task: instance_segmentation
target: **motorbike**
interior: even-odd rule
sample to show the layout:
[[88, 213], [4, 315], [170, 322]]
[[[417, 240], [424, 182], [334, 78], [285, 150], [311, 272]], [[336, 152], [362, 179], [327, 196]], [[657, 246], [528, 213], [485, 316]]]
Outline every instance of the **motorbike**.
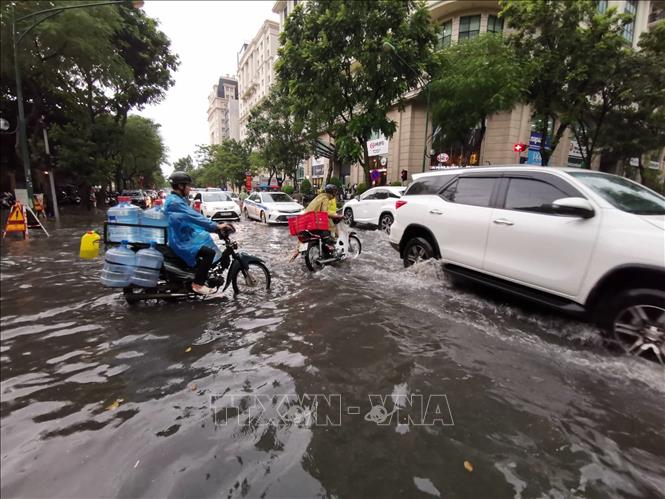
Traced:
[[[238, 243], [231, 240], [229, 236], [233, 231], [218, 231], [217, 235], [224, 244], [225, 248], [221, 254], [213, 263], [208, 275], [206, 285], [216, 291], [223, 286], [223, 292], [231, 285], [235, 295], [242, 294], [258, 294], [269, 292], [271, 283], [271, 276], [269, 270], [260, 258], [238, 251]], [[168, 301], [180, 299], [199, 299], [204, 297], [193, 292], [191, 286], [194, 279], [194, 269], [190, 267], [183, 261], [166, 245], [157, 245], [157, 249], [164, 255], [164, 262], [160, 274], [160, 279], [156, 288], [144, 288], [132, 285], [123, 289], [123, 294], [126, 301], [131, 304], [147, 300], [164, 300]], [[225, 283], [223, 273], [228, 269]]]
[[307, 268], [312, 272], [316, 272], [321, 270], [328, 265], [332, 265], [345, 260], [358, 258], [362, 250], [361, 242], [354, 231], [351, 231], [349, 226], [344, 221], [337, 224], [338, 237], [336, 241], [327, 231], [323, 232], [319, 231], [304, 231], [297, 235], [300, 241], [299, 252], [304, 258]]

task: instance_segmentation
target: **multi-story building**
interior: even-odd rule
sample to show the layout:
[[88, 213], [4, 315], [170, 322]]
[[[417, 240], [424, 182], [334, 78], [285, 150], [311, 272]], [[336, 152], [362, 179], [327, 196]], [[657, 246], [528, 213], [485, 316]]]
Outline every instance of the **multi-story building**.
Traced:
[[[381, 181], [388, 183], [399, 180], [401, 171], [406, 170], [410, 175], [421, 171], [424, 155], [427, 169], [436, 164], [439, 153], [446, 153], [454, 161], [454, 151], [432, 149], [431, 141], [425, 142], [426, 107], [423, 99], [417, 97], [418, 91], [407, 94], [403, 109], [394, 108], [387, 114], [398, 126], [393, 136], [376, 149], [377, 155], [372, 157], [372, 166], [381, 172]], [[513, 110], [496, 114], [488, 118], [485, 136], [480, 148], [471, 155], [471, 162], [476, 165], [499, 164], [513, 164], [520, 161], [525, 161], [540, 164], [537, 151], [531, 150], [524, 153], [522, 159], [516, 156], [512, 146], [518, 143], [530, 144], [536, 137], [537, 132], [531, 108], [527, 105], [518, 105]], [[428, 5], [432, 19], [437, 26], [439, 47], [444, 47], [462, 40], [472, 38], [486, 32], [504, 32], [504, 22], [498, 15], [500, 11], [499, 0], [429, 0]], [[613, 6], [619, 11], [634, 14], [634, 21], [625, 27], [624, 37], [636, 47], [640, 35], [665, 16], [662, 0], [598, 0], [598, 9], [602, 11]], [[556, 166], [580, 166], [581, 157], [568, 132], [553, 153], [549, 164]], [[318, 185], [327, 173], [329, 163], [325, 158], [309, 157], [305, 164], [305, 176]], [[350, 183], [364, 183], [363, 170], [358, 164], [333, 173]], [[281, 0], [274, 4], [273, 11], [280, 14], [281, 22], [294, 9], [295, 1]], [[651, 162], [652, 167], [663, 169], [664, 158], [662, 151], [658, 162]], [[427, 129], [430, 138], [436, 124], [429, 122]]]
[[275, 80], [274, 65], [277, 55], [280, 24], [271, 20], [266, 20], [250, 43], [244, 43], [238, 55], [238, 71], [239, 93], [240, 98], [239, 107], [240, 138], [244, 139], [246, 135], [246, 128], [250, 111], [264, 99]]
[[238, 89], [238, 82], [234, 77], [228, 76], [220, 77], [218, 84], [213, 85], [213, 89], [208, 98], [209, 102], [208, 111], [209, 137], [209, 141], [211, 145], [218, 144], [228, 139], [239, 140], [239, 112]]
[[279, 0], [275, 2], [272, 11], [276, 14], [278, 14], [280, 18], [279, 23], [280, 32], [284, 29], [284, 25], [285, 21], [289, 14], [293, 11], [295, 7], [298, 3], [302, 3], [304, 0], [285, 0]]

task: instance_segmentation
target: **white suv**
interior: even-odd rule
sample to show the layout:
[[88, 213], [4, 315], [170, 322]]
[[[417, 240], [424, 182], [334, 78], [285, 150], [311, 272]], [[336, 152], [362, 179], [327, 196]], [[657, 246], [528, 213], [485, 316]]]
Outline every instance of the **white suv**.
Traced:
[[385, 232], [389, 232], [394, 219], [395, 211], [395, 202], [403, 193], [406, 187], [390, 186], [371, 188], [361, 195], [345, 203], [342, 211], [348, 223], [352, 225], [356, 223], [365, 223], [374, 225]]
[[391, 228], [390, 241], [408, 266], [421, 259], [440, 258], [449, 273], [486, 284], [568, 312], [589, 316], [608, 330], [613, 340], [631, 353], [652, 357], [665, 364], [665, 197], [622, 177], [587, 170], [516, 166], [493, 167], [451, 170], [414, 175], [414, 181], [396, 204], [396, 218]]

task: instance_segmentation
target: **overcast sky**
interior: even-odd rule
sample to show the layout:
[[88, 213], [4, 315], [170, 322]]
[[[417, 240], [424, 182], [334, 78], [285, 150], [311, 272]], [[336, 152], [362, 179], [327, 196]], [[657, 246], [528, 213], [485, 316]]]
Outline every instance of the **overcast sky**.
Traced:
[[[243, 42], [252, 40], [265, 19], [278, 20], [278, 16], [272, 13], [273, 1], [165, 1], [147, 0], [143, 8], [148, 15], [159, 20], [161, 29], [172, 41], [171, 49], [180, 56], [180, 67], [174, 75], [175, 83], [162, 103], [146, 108], [139, 113], [152, 119], [161, 125], [161, 132], [168, 149], [168, 161], [172, 162], [189, 154], [193, 156], [196, 144], [208, 144], [208, 131], [207, 116], [208, 96], [219, 77], [226, 74], [235, 75], [237, 68], [237, 55]], [[164, 171], [169, 174], [172, 167], [163, 166]]]

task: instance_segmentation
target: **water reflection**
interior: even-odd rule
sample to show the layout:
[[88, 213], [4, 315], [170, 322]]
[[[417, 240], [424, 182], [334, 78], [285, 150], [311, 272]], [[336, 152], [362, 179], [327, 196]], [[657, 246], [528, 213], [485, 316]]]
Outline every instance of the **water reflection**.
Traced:
[[[292, 245], [285, 228], [242, 222], [237, 237], [244, 249], [267, 259], [276, 284], [268, 302], [228, 295], [211, 300], [128, 307], [120, 296], [96, 285], [100, 263], [77, 260], [78, 238], [90, 222], [82, 221], [54, 232], [54, 238], [2, 243], [0, 363], [2, 492], [5, 497], [187, 496], [206, 497], [488, 497], [565, 497], [656, 496], [665, 486], [662, 398], [665, 391], [662, 369], [641, 361], [611, 356], [599, 345], [595, 328], [449, 283], [433, 262], [404, 271], [382, 233], [361, 232], [364, 252], [358, 260], [311, 277], [299, 263], [287, 264]], [[408, 419], [410, 397], [445, 394], [453, 424], [417, 425]], [[315, 394], [327, 395], [329, 403], [316, 405], [316, 420], [306, 400]], [[375, 400], [379, 400], [386, 411], [366, 420]]]

